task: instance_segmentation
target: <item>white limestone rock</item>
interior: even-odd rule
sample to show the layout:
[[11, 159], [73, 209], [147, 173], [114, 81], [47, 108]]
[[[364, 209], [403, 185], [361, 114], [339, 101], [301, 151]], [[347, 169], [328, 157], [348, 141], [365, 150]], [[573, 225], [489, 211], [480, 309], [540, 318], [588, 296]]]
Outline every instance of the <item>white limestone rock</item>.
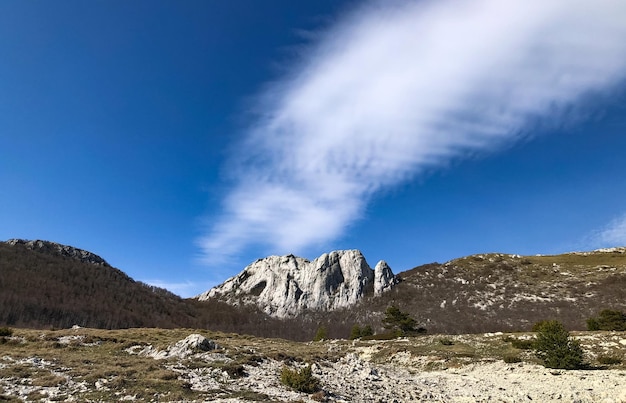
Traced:
[[137, 354], [141, 356], [147, 356], [159, 360], [171, 358], [185, 358], [193, 354], [206, 352], [220, 348], [214, 341], [210, 340], [199, 334], [191, 334], [184, 339], [180, 340], [174, 344], [169, 346], [164, 350], [159, 350], [150, 345], [144, 346], [138, 345], [129, 347], [126, 351], [130, 354]]
[[398, 283], [397, 279], [386, 262], [382, 260], [375, 266], [374, 273], [374, 292], [377, 296], [385, 291], [389, 290]]
[[216, 298], [235, 304], [240, 302], [256, 304], [268, 314], [277, 317], [292, 317], [305, 310], [331, 310], [350, 306], [358, 302], [368, 293], [379, 294], [392, 288], [398, 281], [385, 261], [378, 262], [374, 271], [370, 268], [361, 252], [357, 250], [345, 250], [326, 253], [312, 261], [291, 255], [283, 256], [271, 256], [254, 262], [248, 266], [238, 275], [229, 279], [224, 283], [196, 297], [200, 300]]

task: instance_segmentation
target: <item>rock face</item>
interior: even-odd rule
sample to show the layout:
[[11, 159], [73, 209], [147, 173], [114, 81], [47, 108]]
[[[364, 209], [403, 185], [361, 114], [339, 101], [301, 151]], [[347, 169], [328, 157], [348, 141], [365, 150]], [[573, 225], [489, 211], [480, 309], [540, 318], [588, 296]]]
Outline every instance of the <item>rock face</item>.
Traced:
[[110, 266], [104, 259], [99, 256], [88, 251], [48, 241], [38, 240], [11, 239], [5, 242], [5, 243], [12, 246], [18, 245], [22, 245], [29, 249], [45, 253], [49, 253], [59, 255], [78, 260], [82, 262], [89, 263], [97, 265]]
[[350, 306], [358, 302], [367, 294], [379, 294], [390, 289], [398, 282], [386, 262], [380, 261], [372, 271], [361, 252], [357, 250], [346, 250], [327, 253], [312, 261], [291, 255], [283, 256], [272, 256], [258, 260], [248, 266], [238, 275], [229, 279], [224, 283], [196, 297], [201, 301], [213, 298], [218, 298], [234, 304], [241, 302], [256, 304], [268, 314], [277, 317], [292, 317], [307, 309], [316, 310], [331, 310]]

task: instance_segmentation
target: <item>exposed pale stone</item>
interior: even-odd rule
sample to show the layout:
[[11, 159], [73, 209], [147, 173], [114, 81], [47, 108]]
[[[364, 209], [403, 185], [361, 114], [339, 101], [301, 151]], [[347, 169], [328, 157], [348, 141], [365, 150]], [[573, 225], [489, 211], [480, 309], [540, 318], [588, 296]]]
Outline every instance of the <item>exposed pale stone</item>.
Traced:
[[391, 269], [385, 261], [381, 260], [375, 267], [374, 272], [374, 291], [377, 295], [392, 288], [398, 282]]
[[180, 358], [184, 358], [192, 354], [205, 352], [217, 349], [219, 347], [214, 341], [210, 340], [199, 334], [192, 334], [168, 347], [166, 350], [158, 350], [151, 345], [145, 346], [136, 345], [130, 347], [126, 350], [128, 353], [151, 357], [155, 359]]
[[198, 296], [199, 301], [211, 298], [219, 298], [232, 303], [240, 301], [257, 304], [268, 314], [279, 317], [291, 317], [307, 309], [320, 310], [329, 310], [351, 306], [361, 300], [365, 294], [373, 291], [376, 295], [391, 288], [398, 282], [388, 265], [383, 261], [378, 263], [375, 270], [371, 269], [361, 252], [357, 250], [346, 250], [327, 253], [312, 261], [291, 255], [283, 256], [272, 256], [258, 260], [248, 266], [238, 275], [229, 279], [224, 283]]

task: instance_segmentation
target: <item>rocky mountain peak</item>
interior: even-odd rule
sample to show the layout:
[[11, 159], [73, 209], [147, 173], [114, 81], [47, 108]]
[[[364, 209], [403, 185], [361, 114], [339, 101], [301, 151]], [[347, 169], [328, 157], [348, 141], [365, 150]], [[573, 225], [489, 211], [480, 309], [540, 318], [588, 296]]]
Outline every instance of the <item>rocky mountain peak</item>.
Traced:
[[5, 243], [12, 246], [21, 245], [29, 249], [44, 253], [54, 254], [78, 260], [82, 262], [89, 263], [97, 265], [110, 266], [104, 259], [97, 255], [88, 251], [69, 246], [47, 241], [37, 240], [11, 239], [5, 242]]
[[235, 304], [241, 302], [255, 304], [270, 315], [278, 317], [292, 317], [307, 309], [318, 310], [331, 310], [350, 306], [361, 300], [365, 295], [373, 293], [377, 295], [392, 288], [398, 281], [387, 264], [381, 260], [372, 271], [361, 252], [357, 250], [343, 250], [326, 253], [312, 261], [292, 255], [282, 256], [272, 256], [258, 260], [249, 265], [238, 275], [196, 297], [201, 301], [216, 298]]

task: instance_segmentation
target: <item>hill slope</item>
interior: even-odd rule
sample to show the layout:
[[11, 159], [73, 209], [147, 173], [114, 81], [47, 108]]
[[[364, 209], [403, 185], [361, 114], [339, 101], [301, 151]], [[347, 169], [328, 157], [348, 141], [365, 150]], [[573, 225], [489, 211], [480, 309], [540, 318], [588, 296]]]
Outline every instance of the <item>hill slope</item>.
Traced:
[[75, 325], [105, 328], [119, 328], [133, 326], [186, 326], [191, 324], [192, 312], [184, 301], [170, 292], [135, 281], [119, 270], [112, 267], [101, 258], [88, 252], [47, 241], [21, 242], [12, 240], [6, 243], [0, 243], [0, 323], [19, 326], [42, 326], [67, 327]]
[[12, 240], [7, 242], [0, 242], [0, 326], [11, 326], [45, 328], [67, 328], [75, 325], [100, 328], [157, 327], [170, 328], [194, 327], [267, 336], [285, 335], [294, 338], [303, 338], [302, 332], [297, 329], [290, 329], [280, 321], [266, 317], [255, 309], [234, 307], [219, 301], [200, 303], [194, 300], [182, 299], [166, 290], [148, 285], [134, 280], [95, 254], [68, 246], [46, 241], [30, 241]]
[[45, 327], [65, 328], [75, 325], [104, 328], [149, 327], [190, 327], [251, 334], [266, 337], [280, 337], [298, 340], [310, 340], [319, 326], [327, 326], [329, 337], [346, 338], [355, 324], [372, 326], [375, 331], [382, 331], [381, 320], [387, 307], [392, 304], [409, 313], [431, 332], [454, 333], [518, 330], [529, 330], [535, 321], [552, 318], [562, 320], [569, 329], [584, 329], [586, 319], [607, 308], [626, 311], [626, 248], [551, 256], [525, 256], [494, 254], [475, 255], [453, 260], [444, 264], [435, 263], [417, 267], [397, 275], [399, 283], [386, 292], [374, 294], [374, 284], [368, 283], [372, 290], [364, 293], [354, 305], [333, 310], [307, 309], [287, 320], [267, 315], [256, 304], [246, 304], [245, 293], [231, 300], [215, 296], [203, 301], [181, 298], [167, 291], [135, 281], [97, 256], [74, 248], [43, 241], [0, 243], [0, 326]]
[[343, 324], [343, 333], [352, 323], [378, 325], [386, 307], [393, 304], [410, 313], [430, 331], [450, 333], [529, 330], [536, 321], [553, 318], [564, 322], [569, 329], [585, 330], [587, 318], [606, 308], [626, 310], [626, 248], [614, 248], [609, 250], [548, 256], [526, 256], [499, 254], [480, 254], [453, 260], [444, 264], [435, 263], [414, 268], [398, 275], [401, 281], [395, 288], [377, 298], [369, 298], [350, 310], [327, 313], [327, 323]]

